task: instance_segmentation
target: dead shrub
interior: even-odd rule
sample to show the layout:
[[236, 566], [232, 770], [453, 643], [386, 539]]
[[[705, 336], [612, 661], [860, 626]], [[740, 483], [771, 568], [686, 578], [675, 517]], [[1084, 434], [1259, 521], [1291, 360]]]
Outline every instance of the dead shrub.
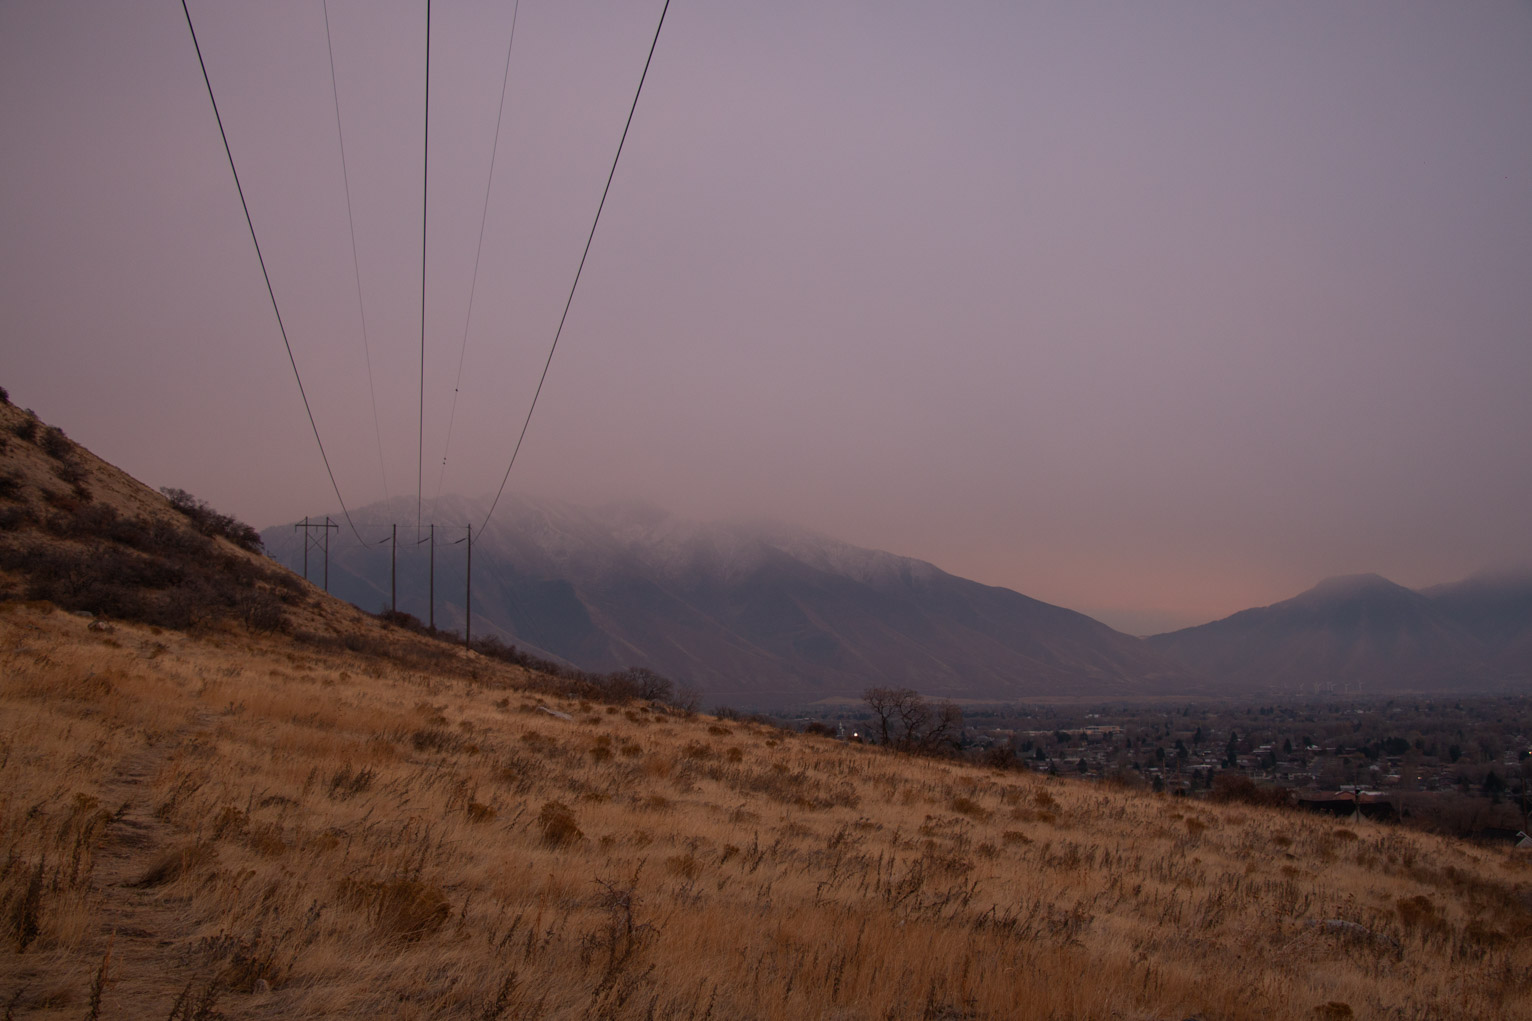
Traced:
[[[279, 983], [285, 976], [278, 962], [278, 947], [276, 943], [265, 938], [258, 927], [255, 932], [244, 936], [224, 933], [202, 939], [199, 948], [211, 962], [223, 962], [224, 966], [215, 981], [223, 988], [247, 994], [252, 993], [263, 983], [269, 986]], [[184, 1015], [190, 1021], [204, 1017], [223, 1016], [219, 1014], [189, 1012]]]
[[62, 461], [70, 457], [74, 451], [74, 443], [67, 438], [62, 429], [55, 426], [47, 426], [43, 430], [39, 445], [46, 454], [56, 460]]
[[1459, 949], [1459, 956], [1465, 956], [1463, 948], [1472, 947], [1482, 950], [1501, 947], [1508, 942], [1509, 938], [1505, 932], [1486, 924], [1482, 919], [1475, 918], [1469, 921], [1462, 931], [1462, 945]]
[[412, 745], [417, 752], [427, 752], [450, 753], [461, 749], [463, 742], [457, 735], [442, 727], [432, 727], [413, 731], [410, 739]]
[[266, 824], [247, 832], [246, 843], [254, 851], [264, 857], [275, 858], [285, 854], [289, 847], [282, 834], [281, 827], [276, 824]]
[[596, 899], [596, 905], [606, 913], [600, 925], [581, 939], [581, 962], [589, 966], [597, 957], [604, 958], [603, 965], [607, 976], [615, 975], [655, 934], [653, 923], [638, 923], [635, 919], [635, 912], [638, 902], [632, 883], [622, 887], [613, 881], [597, 880], [603, 891]]
[[41, 934], [41, 909], [44, 881], [45, 862], [39, 861], [20, 890], [7, 891], [6, 898], [8, 902], [7, 921], [11, 936], [15, 939], [18, 952], [24, 952]]
[[981, 821], [988, 818], [990, 814], [976, 800], [960, 795], [953, 798], [950, 805], [951, 810]]
[[376, 770], [370, 767], [355, 769], [349, 762], [332, 775], [327, 792], [333, 800], [344, 801], [361, 794], [368, 790], [376, 778]]
[[782, 803], [806, 809], [822, 810], [837, 807], [857, 808], [860, 803], [860, 794], [855, 785], [847, 781], [832, 782], [816, 780], [803, 769], [793, 770], [783, 763], [774, 763], [769, 769], [757, 771], [732, 771], [725, 779], [730, 787], [742, 793], [760, 794]]
[[284, 631], [287, 626], [287, 619], [281, 600], [267, 591], [251, 590], [238, 598], [236, 602], [236, 613], [249, 631], [257, 633], [272, 633]]
[[1434, 929], [1440, 927], [1442, 923], [1437, 914], [1435, 903], [1422, 894], [1411, 898], [1401, 898], [1396, 903], [1396, 910], [1405, 929]]
[[348, 880], [341, 885], [340, 898], [343, 902], [365, 911], [380, 936], [411, 942], [417, 941], [438, 931], [450, 916], [450, 906], [445, 894], [437, 886], [414, 880], [398, 880], [387, 882]]
[[538, 819], [544, 842], [549, 846], [560, 847], [575, 843], [583, 839], [584, 835], [580, 829], [573, 813], [569, 807], [558, 801], [546, 801], [540, 810]]
[[245, 812], [233, 806], [229, 805], [224, 807], [214, 820], [212, 828], [212, 839], [217, 840], [222, 839], [226, 836], [238, 836], [243, 834], [247, 828], [248, 818]]
[[210, 843], [198, 842], [175, 850], [163, 856], [137, 879], [125, 884], [134, 888], [153, 888], [171, 883], [197, 868], [216, 860], [216, 850]]
[[667, 870], [688, 880], [695, 880], [701, 873], [702, 863], [693, 853], [667, 858], [666, 863]]

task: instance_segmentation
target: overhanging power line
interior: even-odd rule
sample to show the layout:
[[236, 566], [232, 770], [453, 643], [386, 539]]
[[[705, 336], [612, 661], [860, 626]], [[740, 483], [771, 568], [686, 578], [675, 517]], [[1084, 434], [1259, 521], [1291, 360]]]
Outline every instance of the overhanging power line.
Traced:
[[306, 412], [328, 476], [347, 522], [358, 541], [362, 541], [342, 497], [322, 441], [295, 359], [257, 236], [216, 100], [186, 0], [182, 0], [183, 9], [226, 154], [236, 186], [266, 287]]
[[529, 408], [503, 478], [481, 528], [483, 532], [497, 507], [523, 442], [569, 313], [573, 298], [590, 251], [593, 240], [636, 109], [668, 9], [669, 0], [665, 1], [651, 45], [603, 192], [552, 343]]

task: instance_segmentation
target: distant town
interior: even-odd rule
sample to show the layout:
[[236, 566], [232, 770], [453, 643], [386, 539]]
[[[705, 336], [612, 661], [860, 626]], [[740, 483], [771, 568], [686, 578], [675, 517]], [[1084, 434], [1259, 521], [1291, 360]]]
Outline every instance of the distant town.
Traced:
[[[1528, 829], [1528, 785], [1532, 778], [1532, 698], [1519, 696], [1457, 698], [1402, 697], [1285, 703], [1238, 703], [964, 706], [961, 738], [953, 743], [954, 752], [1001, 767], [1145, 788], [1175, 796], [1257, 801], [1400, 823], [1480, 839], [1513, 840]], [[873, 716], [863, 705], [797, 717], [796, 726], [830, 730], [847, 740], [878, 741]]]

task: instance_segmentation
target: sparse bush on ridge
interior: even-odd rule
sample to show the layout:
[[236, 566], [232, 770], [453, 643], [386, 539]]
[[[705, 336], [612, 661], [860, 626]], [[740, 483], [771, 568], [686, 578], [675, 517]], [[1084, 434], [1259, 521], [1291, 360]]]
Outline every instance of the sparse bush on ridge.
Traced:
[[44, 427], [39, 445], [46, 454], [56, 460], [63, 461], [70, 457], [74, 452], [74, 445], [60, 428], [51, 425]]
[[427, 633], [427, 627], [420, 619], [409, 613], [393, 609], [384, 609], [375, 615], [382, 622], [417, 633], [423, 634]]
[[[594, 673], [531, 655], [492, 635], [473, 639], [471, 649], [481, 655], [530, 670], [546, 679], [534, 682], [548, 684], [550, 692], [620, 705], [632, 699], [660, 703], [685, 713], [697, 712], [699, 697], [696, 693], [647, 668], [635, 667], [607, 674]], [[413, 620], [412, 630], [421, 630], [418, 619], [409, 614], [383, 613], [379, 618], [408, 628]]]
[[253, 527], [231, 516], [216, 511], [205, 502], [180, 489], [163, 486], [160, 491], [169, 501], [172, 507], [190, 520], [198, 531], [210, 537], [223, 537], [249, 552], [262, 552], [264, 548], [260, 535]]
[[[124, 516], [109, 504], [90, 502], [89, 492], [76, 482], [76, 497], [47, 490], [42, 494], [51, 511], [42, 519], [25, 503], [0, 512], [10, 532], [40, 524], [46, 534], [62, 542], [47, 544], [0, 540], [0, 567], [25, 576], [27, 598], [47, 600], [63, 608], [183, 630], [218, 617], [232, 617], [256, 632], [278, 632], [287, 626], [283, 602], [297, 599], [302, 586], [278, 568], [267, 568], [217, 548], [205, 535], [162, 519], [150, 521]], [[13, 498], [19, 494], [23, 481], [14, 474]]]

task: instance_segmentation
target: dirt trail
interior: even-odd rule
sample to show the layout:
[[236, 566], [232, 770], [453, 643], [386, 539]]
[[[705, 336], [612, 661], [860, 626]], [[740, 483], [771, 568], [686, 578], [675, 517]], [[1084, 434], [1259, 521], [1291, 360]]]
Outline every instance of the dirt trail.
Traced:
[[111, 953], [100, 1016], [167, 1017], [186, 982], [196, 979], [199, 988], [209, 977], [199, 973], [195, 943], [186, 938], [185, 898], [175, 895], [167, 880], [191, 840], [155, 815], [160, 795], [154, 783], [179, 747], [212, 724], [212, 714], [201, 714], [150, 744], [142, 745], [121, 759], [96, 794], [102, 809], [113, 814], [94, 857], [88, 896], [89, 928], [77, 953], [43, 952], [13, 959], [14, 970], [7, 977], [7, 997], [19, 994], [15, 1017], [88, 1017], [92, 986], [102, 959]]

